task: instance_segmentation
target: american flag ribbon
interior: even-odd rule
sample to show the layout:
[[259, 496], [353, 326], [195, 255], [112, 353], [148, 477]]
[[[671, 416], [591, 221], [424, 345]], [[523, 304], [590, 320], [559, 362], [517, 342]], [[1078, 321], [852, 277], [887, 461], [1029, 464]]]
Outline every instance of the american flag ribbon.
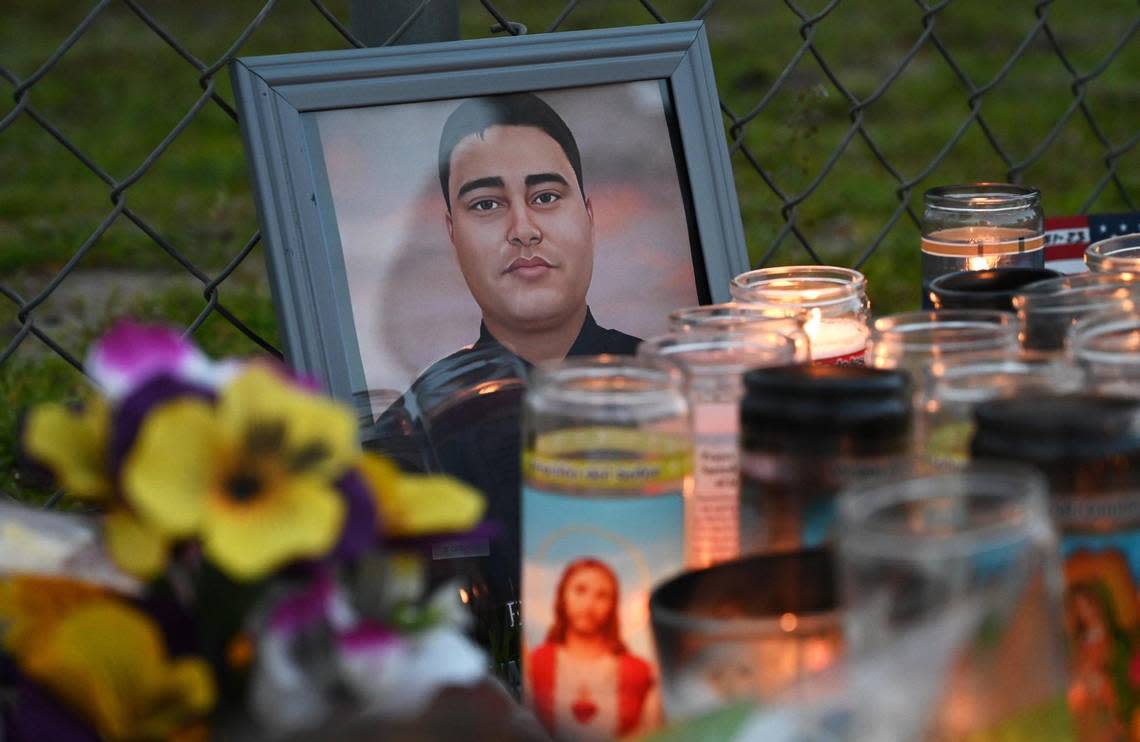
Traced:
[[1045, 262], [1060, 260], [1081, 260], [1089, 244], [1118, 235], [1134, 233], [1140, 233], [1140, 211], [1131, 213], [1103, 214], [1051, 217], [1045, 220]]

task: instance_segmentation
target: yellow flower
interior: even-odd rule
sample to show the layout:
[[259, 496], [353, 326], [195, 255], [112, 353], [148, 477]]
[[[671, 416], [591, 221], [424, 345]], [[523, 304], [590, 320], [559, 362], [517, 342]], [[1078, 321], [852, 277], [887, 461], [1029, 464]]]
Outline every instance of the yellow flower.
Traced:
[[200, 534], [207, 557], [236, 579], [257, 579], [291, 559], [316, 556], [330, 550], [341, 530], [346, 507], [334, 484], [359, 458], [356, 423], [351, 413], [332, 401], [294, 387], [269, 368], [251, 367], [223, 390], [215, 406], [199, 399], [181, 398], [161, 405], [149, 413], [124, 464], [122, 478], [124, 497], [143, 521], [171, 540]]
[[386, 535], [394, 537], [408, 537], [439, 533], [461, 532], [470, 529], [481, 520], [486, 506], [484, 499], [475, 489], [452, 477], [441, 475], [401, 474], [394, 464], [376, 455], [364, 453], [359, 466], [377, 505], [382, 529]]
[[92, 726], [102, 738], [110, 740], [166, 740], [198, 720], [214, 706], [216, 692], [208, 665], [198, 657], [169, 660], [158, 628], [143, 614], [111, 597], [83, 603], [63, 617], [15, 657], [24, 673]]
[[73, 409], [60, 404], [50, 403], [39, 405], [32, 409], [27, 418], [23, 438], [23, 448], [29, 457], [49, 469], [64, 490], [76, 497], [99, 500], [111, 494], [111, 484], [108, 478], [107, 450], [109, 435], [110, 411], [102, 398], [92, 395], [81, 408]]

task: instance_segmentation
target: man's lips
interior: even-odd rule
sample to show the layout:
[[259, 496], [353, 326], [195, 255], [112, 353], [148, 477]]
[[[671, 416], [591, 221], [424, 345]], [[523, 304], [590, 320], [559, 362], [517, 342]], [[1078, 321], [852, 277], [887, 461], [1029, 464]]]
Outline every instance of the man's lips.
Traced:
[[543, 274], [554, 267], [543, 258], [537, 256], [529, 258], [517, 258], [509, 264], [504, 273], [511, 274], [515, 274], [521, 277], [536, 277]]

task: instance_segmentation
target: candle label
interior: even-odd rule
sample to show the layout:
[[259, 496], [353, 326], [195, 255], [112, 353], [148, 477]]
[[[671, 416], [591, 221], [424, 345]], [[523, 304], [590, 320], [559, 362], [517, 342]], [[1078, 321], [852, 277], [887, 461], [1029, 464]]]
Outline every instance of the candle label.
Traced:
[[850, 366], [861, 366], [865, 365], [865, 351], [861, 349], [855, 352], [828, 358], [818, 358], [814, 360], [814, 364], [823, 365]]
[[1071, 665], [1069, 697], [1080, 739], [1132, 739], [1123, 730], [1140, 728], [1140, 553], [1140, 499], [1133, 494], [1090, 498], [1054, 498], [1054, 515], [1063, 535], [1061, 543], [1065, 582], [1065, 621], [1069, 642]]
[[[557, 740], [611, 739], [648, 731], [660, 723], [661, 709], [658, 674], [649, 620], [648, 595], [653, 586], [683, 568], [684, 506], [681, 487], [655, 495], [565, 494], [528, 485], [522, 491], [524, 694], [540, 720]], [[570, 470], [581, 462], [567, 462]]]
[[936, 232], [922, 238], [922, 252], [947, 257], [972, 257], [1004, 255], [1037, 251], [1044, 249], [1044, 235], [1027, 229], [974, 227], [960, 227]]
[[692, 567], [703, 567], [739, 556], [739, 403], [709, 403], [693, 405], [695, 460], [693, 493], [686, 508], [686, 563]]

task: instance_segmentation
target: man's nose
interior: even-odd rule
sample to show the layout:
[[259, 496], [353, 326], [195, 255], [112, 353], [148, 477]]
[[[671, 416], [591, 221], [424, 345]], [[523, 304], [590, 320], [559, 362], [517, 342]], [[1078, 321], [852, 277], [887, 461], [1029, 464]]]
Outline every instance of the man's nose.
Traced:
[[529, 246], [537, 244], [542, 241], [542, 234], [529, 209], [523, 207], [513, 211], [509, 225], [508, 240], [511, 244], [522, 246]]

